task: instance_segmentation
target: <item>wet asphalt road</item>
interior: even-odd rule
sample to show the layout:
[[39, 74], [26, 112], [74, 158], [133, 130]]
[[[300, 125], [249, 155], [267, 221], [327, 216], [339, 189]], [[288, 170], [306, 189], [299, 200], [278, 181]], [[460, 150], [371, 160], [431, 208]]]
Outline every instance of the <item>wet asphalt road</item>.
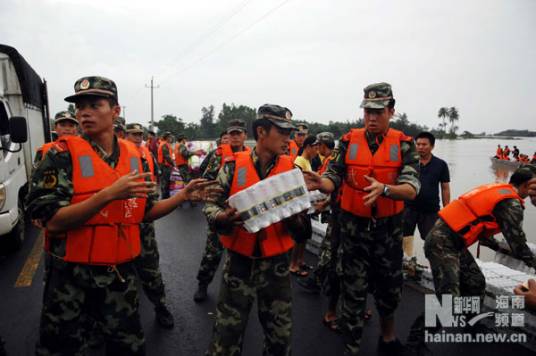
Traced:
[[[183, 208], [158, 221], [156, 225], [157, 236], [161, 258], [161, 268], [166, 286], [168, 303], [175, 318], [175, 329], [163, 330], [156, 324], [152, 307], [145, 296], [141, 297], [141, 316], [147, 342], [147, 355], [203, 355], [211, 338], [216, 298], [221, 276], [219, 271], [209, 289], [209, 299], [201, 304], [194, 303], [192, 297], [197, 285], [196, 275], [205, 241], [206, 223], [199, 208]], [[38, 333], [38, 326], [42, 295], [43, 263], [42, 259], [29, 287], [15, 287], [15, 283], [39, 234], [37, 230], [29, 228], [23, 249], [6, 257], [0, 257], [0, 335], [5, 339], [8, 355], [33, 355]], [[322, 314], [326, 307], [325, 298], [305, 293], [293, 284], [293, 354], [311, 356], [342, 355], [343, 346], [339, 336], [321, 325]], [[438, 344], [431, 347], [435, 355], [473, 356], [477, 354], [525, 356], [534, 354], [519, 345], [509, 344], [478, 345], [474, 344]], [[407, 286], [404, 291], [402, 304], [397, 312], [397, 328], [402, 340], [406, 338], [409, 326], [424, 304], [422, 294]], [[261, 355], [263, 334], [254, 309], [251, 314], [244, 342], [243, 355]], [[378, 318], [375, 313], [364, 332], [361, 355], [376, 355], [376, 348], [379, 332]], [[103, 349], [92, 351], [92, 355], [103, 355]], [[308, 256], [310, 263], [314, 262], [314, 256]]]

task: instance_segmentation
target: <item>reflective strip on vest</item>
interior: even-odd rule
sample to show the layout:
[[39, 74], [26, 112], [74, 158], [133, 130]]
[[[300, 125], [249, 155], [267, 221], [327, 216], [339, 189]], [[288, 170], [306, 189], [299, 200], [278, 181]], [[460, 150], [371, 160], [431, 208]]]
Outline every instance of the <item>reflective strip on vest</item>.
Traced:
[[242, 186], [246, 185], [247, 179], [247, 169], [244, 167], [242, 167], [238, 169], [237, 174], [237, 182], [238, 186], [242, 187]]
[[138, 170], [138, 161], [139, 161], [137, 157], [131, 157], [130, 160], [130, 170], [131, 172], [135, 171], [139, 173]]
[[81, 170], [82, 175], [84, 178], [93, 177], [94, 175], [94, 169], [92, 161], [90, 156], [84, 155], [83, 155], [79, 157], [79, 162]]
[[399, 149], [399, 145], [393, 144], [391, 144], [389, 149], [390, 161], [396, 162], [397, 160], [398, 162]]
[[350, 146], [350, 150], [349, 157], [351, 160], [355, 160], [357, 157], [358, 148], [358, 144], [351, 144]]

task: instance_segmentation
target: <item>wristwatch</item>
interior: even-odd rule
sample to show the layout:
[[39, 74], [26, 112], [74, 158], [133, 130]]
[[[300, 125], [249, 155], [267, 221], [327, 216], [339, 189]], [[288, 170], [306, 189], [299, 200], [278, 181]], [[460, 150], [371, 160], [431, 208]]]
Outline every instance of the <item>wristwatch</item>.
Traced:
[[384, 184], [383, 193], [382, 191], [382, 196], [389, 197], [391, 192], [391, 191], [388, 185], [386, 184]]

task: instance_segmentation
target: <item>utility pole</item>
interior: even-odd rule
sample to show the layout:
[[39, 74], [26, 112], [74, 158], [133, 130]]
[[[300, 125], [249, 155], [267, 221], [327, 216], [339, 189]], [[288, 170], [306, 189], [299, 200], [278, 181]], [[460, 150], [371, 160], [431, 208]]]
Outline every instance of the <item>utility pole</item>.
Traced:
[[145, 87], [150, 89], [151, 93], [151, 118], [150, 129], [153, 130], [154, 128], [154, 91], [155, 87], [156, 89], [160, 87], [158, 86], [154, 86], [154, 77], [151, 77], [151, 79], [150, 86], [146, 85], [145, 86]]
[[126, 106], [122, 106], [122, 115], [125, 120], [126, 123]]

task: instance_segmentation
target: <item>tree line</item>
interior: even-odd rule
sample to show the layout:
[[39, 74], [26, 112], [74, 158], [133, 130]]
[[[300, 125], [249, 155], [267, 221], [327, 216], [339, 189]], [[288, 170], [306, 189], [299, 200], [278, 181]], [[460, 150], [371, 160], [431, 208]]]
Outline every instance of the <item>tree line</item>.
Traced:
[[[210, 105], [201, 109], [201, 117], [198, 122], [187, 122], [179, 116], [172, 114], [164, 114], [160, 120], [155, 122], [158, 134], [169, 132], [176, 136], [180, 134], [186, 135], [190, 140], [212, 140], [219, 137], [222, 132], [228, 127], [231, 120], [240, 119], [246, 123], [249, 136], [252, 137], [252, 124], [256, 117], [256, 109], [248, 106], [223, 103], [222, 107], [217, 114], [214, 106]], [[406, 113], [396, 113], [390, 123], [390, 127], [402, 131], [407, 135], [414, 136], [423, 131], [430, 131], [439, 138], [456, 138], [458, 128], [456, 124], [459, 120], [459, 113], [456, 107], [443, 107], [439, 109], [438, 116], [441, 121], [437, 128], [431, 129], [425, 125], [421, 125], [410, 121]], [[328, 124], [296, 119], [296, 122], [302, 122], [308, 125], [310, 134], [315, 135], [321, 132], [331, 132], [336, 137], [340, 137], [352, 128], [364, 127], [364, 120], [360, 118], [356, 120], [336, 121], [329, 120]], [[74, 114], [75, 110], [72, 104], [67, 109]]]
[[[243, 105], [228, 104], [224, 103], [221, 109], [217, 115], [213, 105], [201, 108], [201, 117], [198, 123], [192, 122], [186, 122], [180, 117], [170, 114], [163, 115], [161, 120], [155, 122], [155, 125], [158, 129], [158, 133], [168, 131], [175, 135], [184, 134], [191, 140], [215, 139], [227, 128], [230, 121], [234, 119], [240, 119], [244, 121], [248, 129], [249, 136], [252, 137], [252, 124], [256, 117], [256, 109]], [[335, 137], [340, 137], [352, 128], [361, 127], [365, 126], [362, 117], [356, 120], [338, 121], [330, 121], [326, 124], [304, 120], [300, 120], [295, 118], [297, 122], [308, 124], [310, 134], [315, 135], [321, 132], [329, 132], [333, 133]], [[415, 136], [420, 132], [429, 130], [427, 126], [420, 125], [409, 121], [408, 117], [406, 113], [397, 113], [391, 121], [391, 127], [403, 131], [408, 135]]]

